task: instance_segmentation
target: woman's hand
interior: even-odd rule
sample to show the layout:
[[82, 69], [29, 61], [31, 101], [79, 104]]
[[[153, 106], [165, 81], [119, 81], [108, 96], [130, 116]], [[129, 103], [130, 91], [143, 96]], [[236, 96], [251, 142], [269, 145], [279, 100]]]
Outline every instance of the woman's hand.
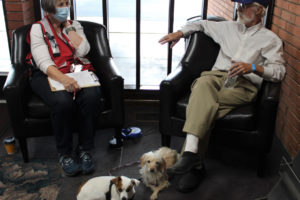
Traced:
[[80, 86], [78, 84], [76, 80], [66, 75], [64, 75], [64, 76], [60, 81], [64, 86], [67, 92], [72, 92], [80, 90]]
[[55, 67], [57, 66], [52, 65], [47, 68], [47, 75], [54, 80], [58, 81], [59, 82], [64, 85], [64, 89], [65, 88], [67, 92], [75, 92], [81, 89], [76, 80], [64, 74]]
[[71, 26], [71, 25], [68, 20], [63, 23], [64, 28], [68, 28], [67, 27]]
[[183, 35], [184, 34], [180, 31], [176, 31], [178, 32], [171, 33], [165, 36], [159, 40], [160, 45], [161, 44], [164, 44], [170, 42], [172, 42], [170, 47], [173, 48], [177, 43]]

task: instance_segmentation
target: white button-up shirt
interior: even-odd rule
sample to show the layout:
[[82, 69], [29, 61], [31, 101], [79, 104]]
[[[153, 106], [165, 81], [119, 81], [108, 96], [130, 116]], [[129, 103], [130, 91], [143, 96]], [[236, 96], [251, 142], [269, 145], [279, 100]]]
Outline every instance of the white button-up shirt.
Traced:
[[187, 23], [180, 31], [182, 31], [184, 36], [187, 36], [196, 31], [202, 31], [213, 39], [217, 43], [220, 45], [220, 51], [212, 70], [228, 70], [232, 65], [232, 61], [248, 63], [263, 66], [264, 70], [263, 76], [261, 77], [253, 73], [242, 75], [248, 79], [259, 88], [263, 79], [275, 82], [282, 80], [284, 78], [285, 72], [282, 45], [282, 41], [276, 34], [262, 26], [261, 22], [254, 26], [247, 28], [246, 26], [235, 21], [230, 21], [218, 22], [203, 20], [196, 21]]

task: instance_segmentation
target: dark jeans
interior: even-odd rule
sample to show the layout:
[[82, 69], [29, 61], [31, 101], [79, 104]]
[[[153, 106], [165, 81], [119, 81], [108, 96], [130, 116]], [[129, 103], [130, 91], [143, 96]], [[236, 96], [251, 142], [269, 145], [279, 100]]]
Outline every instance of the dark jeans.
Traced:
[[82, 146], [83, 150], [91, 150], [94, 146], [94, 140], [95, 122], [100, 112], [100, 105], [101, 87], [96, 87], [82, 88], [80, 91], [76, 92], [76, 99], [73, 101], [73, 94], [66, 91], [62, 91], [52, 92], [45, 74], [39, 70], [34, 70], [30, 79], [30, 84], [33, 91], [49, 106], [51, 113], [51, 118], [53, 131], [56, 138], [56, 146], [59, 154], [72, 154], [73, 146], [72, 144], [74, 127], [79, 127], [79, 138], [78, 145]]

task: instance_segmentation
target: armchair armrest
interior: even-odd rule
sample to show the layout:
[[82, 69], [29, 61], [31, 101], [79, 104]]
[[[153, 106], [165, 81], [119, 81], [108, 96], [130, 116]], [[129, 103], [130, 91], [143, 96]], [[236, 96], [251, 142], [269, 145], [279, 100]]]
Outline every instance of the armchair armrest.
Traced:
[[[172, 101], [176, 102], [177, 100], [185, 94], [189, 92], [190, 90], [189, 88], [194, 79], [194, 77], [190, 71], [186, 68], [182, 67], [181, 63], [173, 72], [166, 77], [166, 79], [161, 82], [160, 87], [160, 94], [161, 100], [167, 99], [172, 99]], [[170, 94], [172, 97], [170, 98]]]
[[177, 69], [168, 75], [166, 79], [161, 82], [160, 87], [160, 122], [159, 124], [161, 132], [167, 132], [163, 130], [170, 130], [171, 124], [171, 116], [174, 114], [175, 110], [176, 103], [178, 100], [180, 98], [190, 91], [190, 86], [193, 80], [194, 80], [192, 75], [190, 71], [186, 68], [185, 68], [180, 65], [176, 68]]
[[11, 123], [13, 124], [14, 132], [19, 137], [18, 133], [22, 133], [23, 125], [22, 121], [24, 120], [25, 116], [24, 106], [27, 101], [28, 90], [27, 88], [29, 87], [28, 80], [29, 75], [27, 70], [16, 70], [14, 67], [9, 73], [6, 80], [3, 90], [5, 97], [6, 98], [10, 116]]
[[124, 121], [124, 100], [123, 96], [124, 84], [124, 80], [119, 73], [119, 72], [112, 58], [108, 57], [104, 58], [103, 56], [102, 58], [98, 57], [95, 68], [96, 68], [96, 74], [98, 75], [105, 94], [112, 109], [113, 116], [114, 120], [120, 123], [120, 126], [122, 126]]
[[[262, 90], [260, 95], [258, 99], [258, 131], [261, 133], [268, 133], [260, 136], [265, 137], [266, 141], [270, 142], [271, 144], [274, 131], [276, 118], [277, 111], [277, 107], [279, 102], [279, 96], [281, 87], [281, 84], [279, 83], [264, 81], [261, 90]], [[266, 145], [266, 147], [267, 147], [272, 145]]]
[[260, 98], [260, 105], [262, 105], [262, 106], [266, 104], [272, 103], [274, 104], [278, 104], [279, 100], [280, 89], [281, 83], [277, 82], [278, 83], [273, 82], [265, 81], [264, 82], [262, 86], [261, 90], [263, 90]]

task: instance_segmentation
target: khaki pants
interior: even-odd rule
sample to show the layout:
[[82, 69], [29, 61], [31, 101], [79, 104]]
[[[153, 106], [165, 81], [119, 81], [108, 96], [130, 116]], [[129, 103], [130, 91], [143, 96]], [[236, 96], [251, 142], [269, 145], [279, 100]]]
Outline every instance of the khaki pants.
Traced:
[[224, 85], [225, 80], [227, 77], [227, 72], [223, 72], [215, 70], [211, 71], [202, 72], [201, 76], [194, 81], [191, 87], [191, 93], [188, 104], [186, 112], [186, 121], [184, 126], [183, 131], [187, 133], [192, 134], [199, 138], [199, 154], [203, 156], [203, 158], [208, 144], [210, 131], [212, 127], [215, 120], [223, 117], [229, 112], [233, 109], [237, 107], [248, 103], [254, 100], [257, 94], [257, 88], [249, 81], [243, 77], [239, 77], [234, 87], [230, 88], [225, 88]]

